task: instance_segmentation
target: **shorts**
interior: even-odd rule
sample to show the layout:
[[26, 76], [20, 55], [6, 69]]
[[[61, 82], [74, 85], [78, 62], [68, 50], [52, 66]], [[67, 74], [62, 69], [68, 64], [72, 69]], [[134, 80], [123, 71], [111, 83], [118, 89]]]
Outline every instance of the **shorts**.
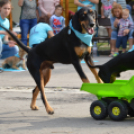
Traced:
[[122, 48], [126, 49], [128, 37], [128, 35], [124, 36], [117, 36], [116, 47], [117, 48], [119, 48], [122, 44]]

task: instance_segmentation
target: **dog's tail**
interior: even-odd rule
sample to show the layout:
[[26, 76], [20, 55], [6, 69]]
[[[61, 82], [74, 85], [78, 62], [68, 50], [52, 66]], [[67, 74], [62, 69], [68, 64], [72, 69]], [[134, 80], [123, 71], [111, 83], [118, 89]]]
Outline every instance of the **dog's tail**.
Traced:
[[100, 69], [102, 65], [100, 65], [92, 66], [88, 61], [87, 64], [90, 68], [99, 68]]
[[29, 48], [22, 43], [14, 34], [7, 29], [1, 25], [0, 26], [1, 27], [6, 30], [6, 31], [10, 36], [11, 34], [11, 37], [15, 40], [18, 45], [28, 53], [29, 53], [30, 49], [31, 48]]

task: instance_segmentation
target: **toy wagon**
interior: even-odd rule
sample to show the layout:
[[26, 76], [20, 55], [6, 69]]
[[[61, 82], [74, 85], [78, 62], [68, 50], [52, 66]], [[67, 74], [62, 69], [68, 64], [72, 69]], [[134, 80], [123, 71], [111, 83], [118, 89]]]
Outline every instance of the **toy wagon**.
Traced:
[[97, 96], [98, 100], [97, 100], [93, 102], [92, 103], [90, 107], [90, 112], [92, 117], [97, 120], [101, 120], [106, 118], [109, 114], [109, 117], [113, 120], [117, 121], [125, 119], [127, 116], [128, 115], [132, 117], [134, 117], [134, 76], [129, 80], [117, 80], [113, 83], [92, 83], [83, 83], [81, 89]]

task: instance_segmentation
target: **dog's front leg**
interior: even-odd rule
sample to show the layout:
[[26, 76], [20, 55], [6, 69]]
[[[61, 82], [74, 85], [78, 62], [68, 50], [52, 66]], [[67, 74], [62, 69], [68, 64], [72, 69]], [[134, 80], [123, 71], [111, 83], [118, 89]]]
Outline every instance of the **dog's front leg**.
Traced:
[[23, 61], [22, 66], [23, 69], [26, 70], [27, 70], [26, 66], [25, 61]]
[[[98, 83], [103, 83], [103, 82], [98, 75], [98, 73], [96, 69], [95, 68], [91, 68], [88, 66], [89, 67], [91, 71], [94, 75]], [[89, 61], [90, 65], [94, 66], [94, 64], [90, 55], [91, 54], [87, 54], [84, 59], [87, 65], [89, 64], [87, 64]]]
[[78, 73], [80, 77], [84, 84], [85, 83], [90, 83], [88, 79], [84, 73], [80, 64], [79, 60], [73, 62], [74, 67]]

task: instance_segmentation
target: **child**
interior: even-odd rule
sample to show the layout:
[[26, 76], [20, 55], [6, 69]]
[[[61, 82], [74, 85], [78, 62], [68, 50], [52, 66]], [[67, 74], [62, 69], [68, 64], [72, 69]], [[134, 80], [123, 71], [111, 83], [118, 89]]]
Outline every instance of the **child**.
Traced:
[[65, 17], [61, 16], [63, 8], [61, 5], [57, 5], [55, 8], [55, 13], [50, 19], [50, 26], [53, 28], [54, 34], [58, 34], [65, 26], [65, 23], [64, 18]]
[[119, 20], [118, 26], [119, 28], [118, 35], [116, 43], [116, 48], [114, 56], [113, 54], [114, 57], [118, 55], [120, 53], [118, 53], [120, 45], [122, 44], [122, 49], [123, 47], [122, 51], [123, 53], [126, 52], [127, 41], [128, 39], [128, 35], [131, 29], [132, 31], [133, 29], [133, 22], [129, 20], [128, 21], [129, 14], [129, 10], [127, 9], [123, 9], [122, 14], [122, 19]]
[[[102, 4], [101, 9], [101, 18], [110, 18], [111, 12], [112, 7], [114, 0], [101, 0]], [[109, 37], [111, 37], [111, 33], [112, 31], [111, 27], [106, 27], [107, 31]]]
[[47, 39], [48, 36], [51, 37], [55, 36], [54, 35], [53, 30], [50, 25], [49, 25], [46, 23], [48, 19], [48, 17], [46, 16], [42, 17], [40, 17], [38, 21], [38, 24], [33, 27], [30, 31], [29, 40], [29, 46], [32, 48], [39, 44]]
[[[7, 58], [8, 57], [13, 56], [18, 53], [19, 49], [16, 45], [15, 47], [15, 42], [10, 40], [9, 42], [8, 37], [8, 35], [6, 31], [2, 28], [0, 26], [0, 38], [2, 42], [3, 43], [0, 43], [2, 50], [0, 50], [1, 59]], [[1, 0], [0, 3], [0, 24], [6, 28], [9, 29], [10, 25], [9, 20], [5, 17], [9, 16], [9, 15], [11, 11], [12, 5], [11, 7], [11, 2], [8, 0]]]

